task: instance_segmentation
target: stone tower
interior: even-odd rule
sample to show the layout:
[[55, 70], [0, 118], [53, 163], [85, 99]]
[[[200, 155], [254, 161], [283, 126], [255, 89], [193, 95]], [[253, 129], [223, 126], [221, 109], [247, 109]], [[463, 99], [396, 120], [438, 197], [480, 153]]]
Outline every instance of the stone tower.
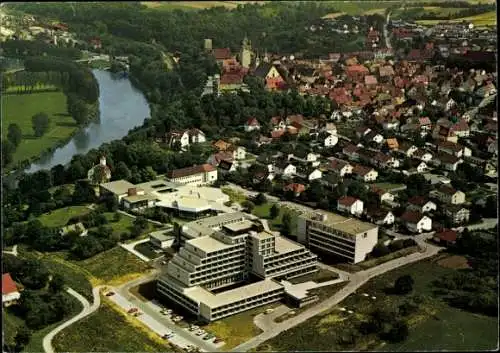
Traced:
[[249, 68], [251, 64], [252, 60], [253, 53], [251, 48], [251, 44], [246, 35], [243, 41], [240, 53], [240, 62], [241, 66], [245, 68]]

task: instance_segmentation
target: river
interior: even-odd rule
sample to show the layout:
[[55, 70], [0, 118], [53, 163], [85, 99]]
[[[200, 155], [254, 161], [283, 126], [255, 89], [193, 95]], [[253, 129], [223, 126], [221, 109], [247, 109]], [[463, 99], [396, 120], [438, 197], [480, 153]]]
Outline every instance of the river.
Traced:
[[131, 129], [142, 124], [146, 118], [150, 116], [150, 111], [148, 103], [141, 91], [135, 88], [131, 83], [128, 78], [117, 78], [112, 73], [102, 70], [92, 70], [98, 82], [100, 93], [99, 99], [100, 115], [99, 121], [90, 123], [86, 128], [79, 130], [71, 140], [65, 145], [57, 149], [51, 154], [45, 156], [28, 167], [24, 172], [31, 173], [44, 169], [49, 169], [56, 165], [60, 164], [65, 165], [70, 162], [73, 156], [77, 154], [84, 154], [90, 150], [100, 147], [103, 144], [126, 136]]

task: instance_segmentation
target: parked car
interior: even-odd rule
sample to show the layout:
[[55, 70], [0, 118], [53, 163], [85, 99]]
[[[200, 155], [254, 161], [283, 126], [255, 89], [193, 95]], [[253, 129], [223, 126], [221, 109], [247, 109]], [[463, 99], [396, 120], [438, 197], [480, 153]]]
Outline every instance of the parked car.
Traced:
[[143, 314], [142, 312], [136, 312], [133, 314], [136, 318], [137, 317]]
[[203, 336], [203, 340], [209, 340], [215, 337], [211, 334], [206, 335], [204, 338]]
[[195, 325], [191, 325], [189, 329], [190, 331], [194, 331], [199, 330], [199, 326]]
[[127, 311], [129, 312], [127, 313], [132, 314], [138, 311], [138, 308], [132, 308]]
[[264, 313], [266, 314], [270, 314], [275, 310], [271, 308], [270, 309], [266, 309]]
[[222, 339], [221, 338], [217, 338], [217, 337], [214, 339], [214, 343], [218, 343], [222, 342]]
[[109, 297], [115, 295], [115, 292], [111, 292], [113, 291], [106, 293], [105, 296]]
[[167, 314], [172, 314], [173, 310], [171, 309], [166, 309]]
[[199, 331], [196, 331], [196, 335], [199, 336], [201, 336], [205, 334], [205, 331], [201, 330], [197, 330]]

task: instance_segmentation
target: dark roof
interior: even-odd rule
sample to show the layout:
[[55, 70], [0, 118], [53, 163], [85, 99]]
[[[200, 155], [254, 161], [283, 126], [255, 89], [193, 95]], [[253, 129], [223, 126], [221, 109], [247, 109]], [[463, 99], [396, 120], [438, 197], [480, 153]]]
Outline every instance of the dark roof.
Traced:
[[168, 178], [176, 178], [183, 177], [195, 174], [213, 171], [217, 170], [211, 165], [209, 164], [204, 164], [202, 165], [197, 165], [180, 169], [173, 170], [168, 172], [167, 175]]
[[441, 240], [449, 242], [453, 242], [457, 240], [457, 236], [458, 234], [457, 232], [452, 230], [447, 229], [440, 232], [435, 235]]
[[214, 48], [213, 50], [213, 54], [216, 60], [222, 60], [231, 58], [231, 52], [229, 48]]
[[413, 223], [417, 223], [418, 222], [424, 217], [420, 212], [406, 211], [401, 217], [401, 219], [407, 222]]
[[338, 202], [339, 204], [345, 206], [350, 206], [355, 203], [358, 199], [351, 196], [344, 196], [340, 198], [339, 197]]

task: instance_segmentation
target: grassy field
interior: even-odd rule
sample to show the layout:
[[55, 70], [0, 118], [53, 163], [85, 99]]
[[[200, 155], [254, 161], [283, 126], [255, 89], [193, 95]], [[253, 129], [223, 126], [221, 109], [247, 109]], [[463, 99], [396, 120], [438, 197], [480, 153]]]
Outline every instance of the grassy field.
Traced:
[[[28, 159], [37, 156], [43, 151], [53, 147], [59, 142], [68, 138], [77, 129], [77, 125], [71, 116], [67, 115], [66, 104], [66, 96], [61, 92], [39, 92], [41, 93], [21, 94], [12, 94], [2, 95], [2, 138], [7, 135], [7, 128], [10, 123], [17, 123], [20, 127], [23, 134], [23, 138], [16, 151], [13, 156], [13, 163]], [[48, 131], [41, 138], [36, 138], [33, 131], [31, 117], [39, 112], [45, 112], [49, 116], [50, 124]]]
[[270, 212], [271, 208], [273, 205], [273, 203], [269, 202], [267, 202], [261, 205], [256, 205], [254, 209], [252, 211], [253, 214], [260, 218], [264, 218], [265, 219], [270, 218]]
[[[56, 91], [58, 90], [57, 86], [49, 84], [41, 83], [36, 83], [33, 87], [32, 92], [34, 93], [50, 91]], [[24, 90], [24, 87], [19, 85], [20, 86], [9, 86], [5, 91], [5, 93], [22, 94]]]
[[[327, 313], [316, 316], [297, 326], [280, 334], [257, 348], [261, 351], [314, 350], [328, 350], [332, 351], [351, 350], [357, 351], [379, 349], [398, 351], [492, 349], [497, 346], [498, 319], [468, 313], [450, 307], [434, 296], [432, 282], [442, 275], [450, 273], [456, 270], [442, 267], [437, 263], [448, 255], [442, 254], [432, 259], [408, 265], [374, 278]], [[362, 335], [358, 338], [354, 347], [341, 346], [337, 340], [346, 332], [353, 330], [358, 323], [365, 318], [370, 311], [378, 307], [389, 307], [396, 308], [409, 297], [388, 294], [387, 289], [391, 288], [396, 278], [409, 273], [414, 279], [413, 295], [418, 295], [422, 300], [417, 312], [406, 318], [410, 328], [410, 335], [406, 341], [397, 345], [384, 345], [376, 336]], [[354, 314], [347, 314], [339, 310], [340, 306], [354, 311]], [[369, 297], [365, 297], [361, 293], [368, 293]]]
[[199, 10], [206, 9], [214, 7], [225, 7], [229, 9], [235, 9], [239, 4], [252, 3], [263, 3], [268, 1], [191, 1], [177, 1], [165, 2], [150, 1], [146, 2], [140, 2], [144, 5], [150, 9], [159, 10], [173, 10], [177, 9], [186, 10]]
[[41, 215], [38, 218], [43, 225], [49, 227], [61, 227], [65, 226], [72, 217], [79, 216], [89, 213], [90, 209], [85, 206], [71, 206], [68, 207], [57, 209]]
[[133, 279], [143, 274], [151, 268], [144, 262], [126, 250], [118, 246], [96, 255], [88, 259], [80, 261], [71, 261], [75, 264], [91, 274], [101, 282], [109, 283], [111, 285], [116, 285]]
[[246, 200], [247, 199], [243, 193], [241, 192], [239, 192], [229, 187], [223, 187], [222, 186], [221, 191], [228, 195], [231, 201], [233, 202], [240, 203]]
[[436, 24], [442, 22], [456, 23], [464, 21], [473, 23], [476, 27], [492, 26], [496, 25], [496, 11], [491, 11], [485, 13], [473, 16], [453, 19], [451, 20], [422, 20], [416, 21], [418, 24], [431, 26]]
[[53, 343], [55, 350], [59, 352], [157, 352], [172, 351], [172, 347], [158, 337], [148, 334], [145, 328], [139, 327], [137, 322], [133, 327], [130, 318], [120, 312], [115, 311], [108, 301], [104, 301], [96, 312], [89, 316], [65, 329], [55, 336]]

